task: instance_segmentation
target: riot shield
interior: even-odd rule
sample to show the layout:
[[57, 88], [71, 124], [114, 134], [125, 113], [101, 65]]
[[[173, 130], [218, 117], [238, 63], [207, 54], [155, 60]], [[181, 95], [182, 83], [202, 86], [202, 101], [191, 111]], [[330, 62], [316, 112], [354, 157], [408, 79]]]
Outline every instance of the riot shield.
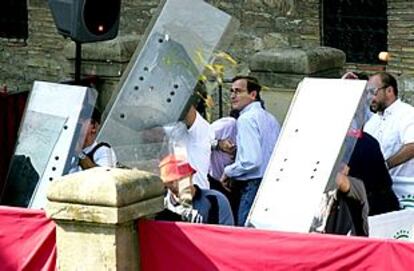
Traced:
[[71, 167], [75, 166], [77, 154], [81, 149], [81, 144], [84, 140], [87, 126], [83, 124], [91, 117], [97, 95], [95, 90], [84, 87], [64, 85], [37, 81], [33, 86], [20, 127], [15, 151], [11, 163], [5, 187], [2, 194], [1, 204], [23, 207], [43, 208], [46, 200], [46, 189], [49, 182], [67, 173]]
[[157, 173], [159, 155], [165, 140], [164, 126], [178, 121], [185, 115], [194, 92], [199, 76], [204, 70], [206, 65], [214, 61], [215, 53], [229, 45], [232, 35], [238, 27], [238, 22], [234, 20], [227, 14], [200, 0], [170, 0], [161, 2], [159, 11], [148, 28], [146, 36], [138, 47], [125, 72], [116, 92], [104, 114], [105, 120], [98, 136], [98, 142], [108, 142], [113, 147], [119, 161], [123, 166], [135, 167]]
[[355, 80], [305, 78], [298, 87], [288, 113], [256, 197], [249, 214], [246, 224], [259, 228], [298, 232], [309, 232], [315, 221], [314, 217], [320, 205], [323, 193], [335, 187], [335, 177], [342, 167], [348, 163], [358, 136], [357, 131], [361, 132], [365, 114], [368, 104], [364, 92], [366, 81]]

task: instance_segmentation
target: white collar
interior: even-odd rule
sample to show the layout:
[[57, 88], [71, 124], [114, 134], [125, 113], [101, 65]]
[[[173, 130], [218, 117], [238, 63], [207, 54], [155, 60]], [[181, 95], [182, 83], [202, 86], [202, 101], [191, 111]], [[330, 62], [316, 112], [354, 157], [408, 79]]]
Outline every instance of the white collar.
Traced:
[[385, 109], [382, 115], [392, 115], [392, 113], [396, 111], [400, 104], [402, 103], [400, 99], [396, 99], [394, 102]]
[[89, 152], [97, 145], [97, 141], [94, 141], [93, 144], [90, 145], [86, 147], [82, 150], [84, 153], [88, 153]]

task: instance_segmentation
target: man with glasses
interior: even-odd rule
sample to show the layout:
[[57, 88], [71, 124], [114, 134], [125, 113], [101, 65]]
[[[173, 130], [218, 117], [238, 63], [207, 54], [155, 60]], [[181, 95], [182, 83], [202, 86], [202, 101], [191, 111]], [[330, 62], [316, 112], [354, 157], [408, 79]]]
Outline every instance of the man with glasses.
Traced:
[[393, 181], [393, 188], [400, 202], [401, 208], [410, 207], [414, 207], [414, 107], [401, 101], [398, 97], [398, 88], [396, 79], [391, 74], [384, 72], [380, 72], [371, 76], [368, 82], [367, 89], [372, 96], [370, 108], [375, 113], [365, 125], [364, 130], [378, 140], [388, 168]]
[[232, 79], [231, 93], [230, 97], [232, 109], [240, 112], [236, 125], [237, 132], [236, 139], [237, 148], [235, 162], [225, 167], [221, 180], [225, 186], [231, 187], [232, 193], [239, 194], [239, 203], [233, 203], [234, 214], [236, 218], [237, 225], [243, 226], [255, 197], [280, 131], [280, 126], [276, 119], [268, 112], [264, 110], [260, 96], [261, 87], [256, 78], [248, 76], [238, 76]]

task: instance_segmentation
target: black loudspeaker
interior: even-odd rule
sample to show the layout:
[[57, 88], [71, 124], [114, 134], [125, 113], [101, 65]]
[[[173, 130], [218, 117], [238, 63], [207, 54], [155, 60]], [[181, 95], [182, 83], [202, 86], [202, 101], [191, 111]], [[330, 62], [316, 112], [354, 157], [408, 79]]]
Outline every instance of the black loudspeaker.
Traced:
[[117, 36], [119, 25], [120, 10], [121, 4], [121, 0], [49, 0], [48, 2], [57, 28], [59, 33], [66, 37], [69, 37], [73, 40], [80, 43], [85, 43], [101, 41], [113, 39]]

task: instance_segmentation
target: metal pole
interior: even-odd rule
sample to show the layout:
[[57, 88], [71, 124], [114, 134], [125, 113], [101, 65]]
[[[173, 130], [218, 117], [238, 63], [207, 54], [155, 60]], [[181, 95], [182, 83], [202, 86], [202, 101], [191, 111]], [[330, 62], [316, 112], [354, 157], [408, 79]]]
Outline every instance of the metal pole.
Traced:
[[76, 41], [75, 42], [76, 47], [75, 58], [75, 84], [78, 85], [80, 84], [81, 80], [81, 43]]
[[219, 82], [218, 87], [219, 92], [218, 90], [219, 110], [219, 118], [222, 118], [223, 116], [223, 109], [222, 92], [222, 83], [220, 83]]

